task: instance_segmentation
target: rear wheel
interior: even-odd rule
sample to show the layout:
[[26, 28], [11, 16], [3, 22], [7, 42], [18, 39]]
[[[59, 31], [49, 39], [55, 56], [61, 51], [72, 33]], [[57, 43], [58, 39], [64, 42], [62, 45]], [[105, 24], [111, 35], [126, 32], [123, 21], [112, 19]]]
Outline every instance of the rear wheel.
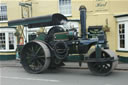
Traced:
[[[118, 61], [116, 60], [118, 60], [116, 55], [114, 54], [115, 53], [109, 50], [102, 50], [101, 58], [109, 58], [114, 57], [114, 59], [115, 61], [100, 62], [88, 62], [88, 67], [90, 71], [96, 75], [104, 75], [102, 76], [106, 75], [109, 75], [117, 65], [118, 63]], [[96, 52], [94, 51], [90, 54], [89, 58], [96, 58]]]
[[27, 72], [32, 73], [36, 73], [34, 74], [44, 72], [48, 67], [50, 64], [50, 51], [48, 47], [43, 43], [39, 41], [34, 41], [27, 43], [23, 48], [21, 54], [21, 61], [22, 65]]

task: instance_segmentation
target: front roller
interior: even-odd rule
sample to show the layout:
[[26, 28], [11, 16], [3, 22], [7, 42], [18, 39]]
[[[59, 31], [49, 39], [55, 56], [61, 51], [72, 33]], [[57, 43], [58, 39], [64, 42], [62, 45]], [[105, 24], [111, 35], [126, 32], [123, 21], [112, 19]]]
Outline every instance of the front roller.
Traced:
[[51, 57], [50, 51], [46, 44], [40, 41], [33, 41], [28, 43], [23, 47], [23, 48], [21, 52], [21, 63], [25, 70], [30, 73], [35, 73], [35, 74], [43, 72], [49, 67], [50, 63], [50, 55]]
[[[101, 58], [107, 59], [108, 58], [113, 58], [113, 60], [104, 61], [102, 62], [103, 61], [99, 62], [101, 61], [95, 62], [89, 62], [87, 63], [88, 65], [89, 70], [96, 75], [101, 75], [102, 76], [109, 75], [117, 65], [118, 63], [118, 58], [116, 54], [110, 50], [108, 49], [101, 49], [102, 53], [101, 51]], [[95, 58], [96, 60], [96, 51], [94, 50], [89, 54], [89, 58], [92, 59], [94, 59]]]

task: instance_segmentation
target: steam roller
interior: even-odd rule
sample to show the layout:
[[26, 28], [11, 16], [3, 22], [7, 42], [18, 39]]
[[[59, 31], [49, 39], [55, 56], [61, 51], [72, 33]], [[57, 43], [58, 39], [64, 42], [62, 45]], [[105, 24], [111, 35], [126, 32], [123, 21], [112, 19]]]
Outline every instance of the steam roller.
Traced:
[[46, 27], [44, 30], [48, 28], [47, 27], [47, 26], [51, 26], [50, 30], [47, 31], [49, 32], [43, 32], [38, 35], [35, 39], [25, 44], [20, 51], [20, 53], [21, 63], [23, 67], [27, 72], [36, 74], [40, 73], [44, 73], [48, 70], [52, 68], [57, 68], [63, 66], [65, 62], [78, 62], [80, 67], [81, 65], [82, 67], [82, 63], [86, 62], [88, 65], [89, 70], [94, 74], [97, 75], [102, 75], [100, 76], [108, 75], [112, 72], [117, 65], [118, 63], [118, 58], [116, 54], [112, 51], [110, 50], [108, 46], [105, 32], [103, 31], [101, 26], [97, 26], [91, 27], [88, 28], [88, 34], [86, 31], [86, 7], [82, 5], [79, 10], [80, 10], [81, 35], [78, 35], [78, 29], [72, 26], [69, 26], [69, 21], [64, 15], [57, 13], [50, 15], [22, 19], [9, 21], [8, 24], [10, 26], [21, 25], [28, 26], [29, 30], [30, 29], [38, 27]]

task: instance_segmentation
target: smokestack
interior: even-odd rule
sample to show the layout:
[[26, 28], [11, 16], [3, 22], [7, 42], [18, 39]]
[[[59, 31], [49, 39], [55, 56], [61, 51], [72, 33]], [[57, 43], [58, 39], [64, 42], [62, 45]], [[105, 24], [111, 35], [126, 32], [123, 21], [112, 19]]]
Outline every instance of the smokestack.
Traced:
[[80, 13], [80, 17], [81, 27], [81, 35], [82, 39], [87, 39], [86, 36], [86, 7], [83, 5], [81, 5], [79, 9]]

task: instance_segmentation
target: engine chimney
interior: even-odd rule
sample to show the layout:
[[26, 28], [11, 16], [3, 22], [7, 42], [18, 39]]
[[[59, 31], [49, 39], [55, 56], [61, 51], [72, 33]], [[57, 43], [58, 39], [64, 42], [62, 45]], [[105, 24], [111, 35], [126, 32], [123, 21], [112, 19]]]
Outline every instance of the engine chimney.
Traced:
[[86, 36], [86, 7], [83, 5], [81, 5], [79, 9], [80, 11], [80, 16], [81, 28], [81, 35], [82, 39], [87, 39]]

